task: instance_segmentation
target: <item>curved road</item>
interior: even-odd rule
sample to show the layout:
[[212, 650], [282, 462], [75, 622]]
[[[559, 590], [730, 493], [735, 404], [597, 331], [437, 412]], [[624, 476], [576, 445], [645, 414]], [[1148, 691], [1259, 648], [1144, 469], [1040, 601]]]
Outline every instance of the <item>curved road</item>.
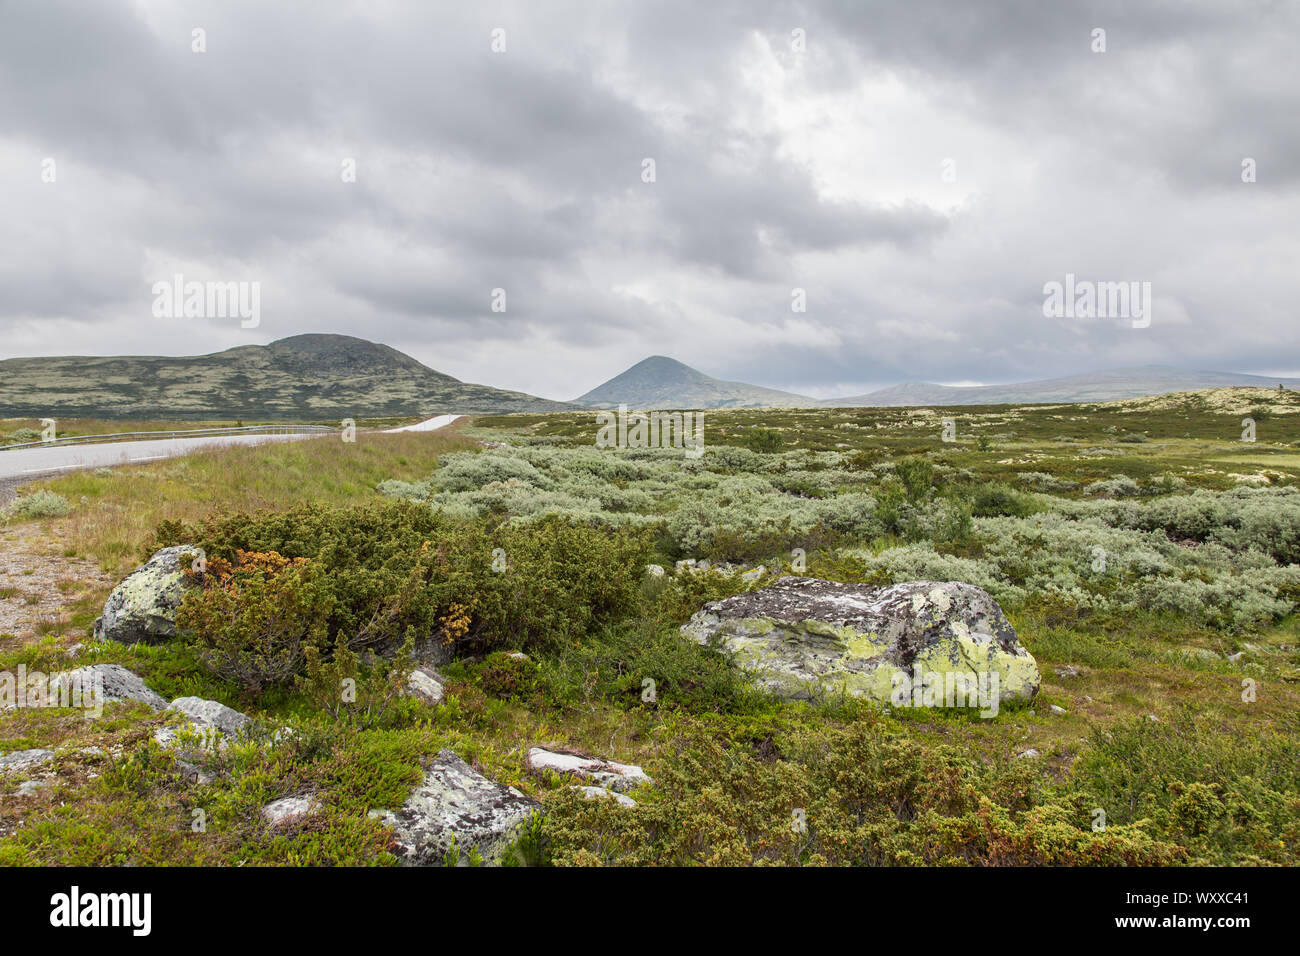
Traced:
[[[139, 463], [179, 456], [204, 448], [224, 445], [247, 444], [326, 437], [331, 436], [316, 434], [268, 435], [226, 435], [59, 446], [18, 449], [0, 452], [0, 503], [4, 502], [23, 483], [69, 470]], [[409, 426], [387, 430], [387, 433], [411, 431], [430, 431], [446, 426], [462, 416], [443, 415]]]

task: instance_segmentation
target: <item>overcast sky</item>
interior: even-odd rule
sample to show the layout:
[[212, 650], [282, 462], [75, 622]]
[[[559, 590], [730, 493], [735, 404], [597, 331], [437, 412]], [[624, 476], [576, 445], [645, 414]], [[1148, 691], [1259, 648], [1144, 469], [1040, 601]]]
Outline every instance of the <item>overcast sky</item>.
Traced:
[[[0, 357], [51, 354], [196, 354], [312, 331], [346, 333], [386, 343], [460, 379], [571, 399], [650, 354], [667, 354], [713, 375], [829, 398], [903, 380], [996, 383], [1141, 364], [1300, 375], [1300, 5], [1293, 2], [863, 2], [355, 2], [0, 0]], [[1070, 273], [1085, 281], [1150, 281], [1154, 300], [1149, 328], [1119, 319], [1044, 318], [1043, 286]], [[235, 318], [155, 318], [152, 285], [179, 272], [188, 280], [260, 282], [261, 325], [245, 330]], [[806, 289], [806, 312], [792, 311], [792, 289]], [[496, 288], [506, 289], [506, 312], [491, 311]], [[1254, 159], [1257, 182], [1242, 182], [1244, 159]]]

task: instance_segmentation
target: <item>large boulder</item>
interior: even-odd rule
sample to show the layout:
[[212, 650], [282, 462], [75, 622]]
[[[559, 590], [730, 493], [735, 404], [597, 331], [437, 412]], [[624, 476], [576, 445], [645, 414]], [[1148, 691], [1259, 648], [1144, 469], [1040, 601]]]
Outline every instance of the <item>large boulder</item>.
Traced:
[[476, 850], [485, 864], [499, 863], [536, 813], [541, 811], [540, 805], [514, 788], [499, 784], [477, 773], [452, 750], [441, 750], [427, 770], [423, 781], [398, 810], [373, 811], [372, 815], [394, 830], [395, 846], [393, 851], [405, 866], [442, 866], [453, 843], [459, 852], [459, 862], [468, 863], [472, 851]]
[[188, 587], [192, 586], [184, 573], [182, 560], [199, 552], [193, 546], [173, 546], [161, 550], [154, 554], [147, 563], [128, 575], [110, 594], [94, 627], [95, 638], [113, 640], [123, 643], [162, 643], [176, 636], [176, 613]]
[[682, 628], [683, 633], [703, 644], [714, 644], [735, 654], [739, 662], [755, 671], [762, 686], [787, 699], [815, 699], [838, 692], [886, 703], [944, 705], [911, 693], [913, 686], [931, 681], [964, 689], [974, 679], [975, 689], [996, 687], [994, 713], [998, 702], [1032, 699], [1041, 682], [1037, 665], [992, 597], [982, 589], [964, 583], [915, 581], [888, 586], [837, 583], [813, 578], [783, 577], [765, 588], [704, 605]]

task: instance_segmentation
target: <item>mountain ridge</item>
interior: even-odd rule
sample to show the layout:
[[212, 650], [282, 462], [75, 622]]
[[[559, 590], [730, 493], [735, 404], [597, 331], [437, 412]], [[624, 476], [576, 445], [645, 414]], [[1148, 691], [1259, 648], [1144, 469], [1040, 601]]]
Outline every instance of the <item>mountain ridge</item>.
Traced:
[[235, 418], [318, 421], [348, 417], [429, 417], [448, 410], [464, 415], [573, 410], [572, 406], [521, 393], [463, 382], [433, 369], [392, 347], [349, 335], [310, 333], [278, 339], [266, 345], [244, 345], [199, 356], [59, 356], [0, 360], [0, 417], [184, 418]]

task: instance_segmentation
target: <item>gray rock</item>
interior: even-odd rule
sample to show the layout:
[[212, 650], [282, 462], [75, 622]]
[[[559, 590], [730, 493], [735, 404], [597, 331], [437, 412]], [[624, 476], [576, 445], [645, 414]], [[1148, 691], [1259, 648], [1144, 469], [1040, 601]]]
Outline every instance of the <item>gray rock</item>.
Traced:
[[322, 806], [318, 798], [312, 794], [305, 796], [293, 796], [281, 798], [262, 807], [260, 812], [263, 818], [274, 828], [281, 827], [317, 813]]
[[185, 697], [174, 700], [166, 709], [181, 713], [187, 718], [188, 722], [197, 728], [207, 730], [212, 729], [231, 737], [236, 736], [248, 727], [252, 722], [248, 716], [218, 702], [197, 697]]
[[1067, 713], [1067, 710], [1064, 708], [1054, 704], [1049, 706], [1051, 713], [1058, 715], [1063, 715]]
[[551, 751], [535, 747], [530, 749], [525, 759], [525, 766], [530, 772], [539, 773], [548, 771], [592, 781], [601, 787], [621, 792], [625, 792], [652, 781], [639, 766]]
[[132, 701], [142, 703], [156, 711], [161, 710], [168, 705], [165, 699], [147, 687], [141, 678], [121, 665], [113, 664], [94, 664], [53, 675], [49, 684], [52, 693], [57, 693], [66, 685], [71, 690], [80, 687], [83, 695], [88, 695], [95, 686], [97, 681], [102, 681], [102, 703]]
[[1055, 669], [1055, 673], [1058, 677], [1065, 678], [1072, 678], [1080, 676], [1082, 672], [1079, 668], [1073, 665], [1065, 665]]
[[54, 752], [46, 749], [26, 749], [28, 750], [13, 751], [6, 754], [0, 754], [0, 774], [7, 774], [31, 771], [49, 764], [54, 756]]
[[534, 814], [541, 812], [540, 805], [517, 790], [492, 781], [475, 771], [451, 750], [442, 750], [430, 765], [422, 782], [399, 809], [374, 811], [371, 815], [394, 830], [396, 844], [393, 851], [405, 866], [441, 866], [454, 842], [460, 853], [461, 862], [466, 863], [472, 850], [477, 850], [483, 861], [489, 864], [499, 863]]
[[50, 779], [44, 779], [42, 780], [28, 780], [23, 782], [18, 785], [15, 791], [15, 796], [22, 798], [28, 798], [36, 796], [42, 791], [53, 785], [54, 780]]
[[[176, 636], [175, 616], [187, 588], [192, 586], [183, 573], [181, 557], [198, 554], [194, 546], [175, 546], [160, 550], [144, 565], [126, 577], [109, 595], [100, 618], [95, 622], [94, 633], [95, 639], [108, 639], [124, 643], [163, 643]], [[185, 567], [192, 560], [187, 558]]]
[[1038, 758], [1041, 756], [1039, 751], [1034, 748], [1029, 748], [1017, 754], [1017, 758], [1022, 758], [1031, 759]]
[[440, 674], [428, 667], [421, 667], [413, 670], [408, 678], [406, 686], [407, 693], [428, 703], [435, 705], [441, 702], [444, 696], [444, 686]]
[[759, 683], [779, 696], [792, 699], [816, 699], [838, 691], [888, 704], [897, 685], [906, 686], [916, 675], [953, 673], [977, 679], [982, 687], [992, 673], [998, 676], [998, 701], [1033, 699], [1041, 683], [1037, 663], [1023, 646], [995, 600], [980, 588], [957, 582], [909, 582], [886, 587], [837, 583], [813, 578], [786, 576], [759, 590], [704, 605], [680, 630], [701, 644], [716, 644], [756, 672]]
[[582, 793], [585, 799], [591, 800], [596, 799], [613, 799], [623, 807], [634, 808], [638, 805], [634, 799], [624, 794], [598, 786], [590, 785], [574, 786], [574, 788]]
[[765, 572], [764, 566], [760, 565], [755, 568], [745, 572], [741, 576], [742, 581], [748, 583], [756, 582], [762, 577]]
[[657, 564], [648, 564], [645, 569], [647, 578], [663, 578], [665, 575], [665, 569], [661, 566]]
[[179, 735], [182, 728], [202, 734], [215, 731], [222, 735], [218, 746], [223, 746], [227, 739], [237, 738], [252, 722], [248, 716], [218, 702], [197, 697], [183, 697], [175, 700], [166, 708], [166, 712], [174, 712], [183, 715], [182, 727], [163, 727], [154, 734], [159, 743], [166, 745], [174, 741]]

